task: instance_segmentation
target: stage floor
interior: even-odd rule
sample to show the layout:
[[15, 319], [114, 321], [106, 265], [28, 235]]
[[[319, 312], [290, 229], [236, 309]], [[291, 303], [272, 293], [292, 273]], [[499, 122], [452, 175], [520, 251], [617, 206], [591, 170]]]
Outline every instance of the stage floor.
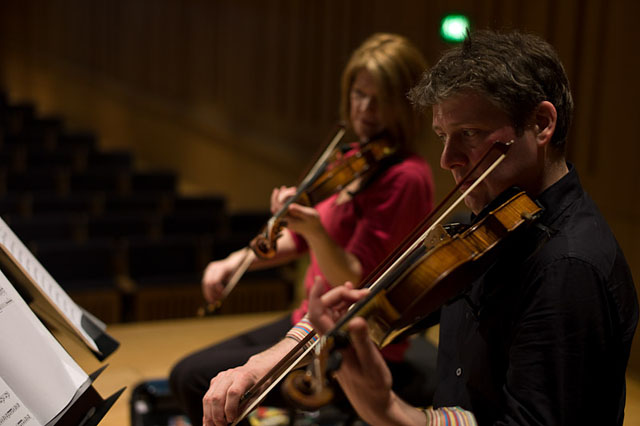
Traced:
[[[86, 349], [66, 335], [60, 335], [59, 339], [70, 353], [88, 374], [107, 364], [108, 366], [93, 385], [104, 399], [126, 385], [127, 388], [101, 422], [100, 426], [130, 426], [130, 413], [129, 403], [132, 389], [141, 382], [148, 379], [166, 378], [173, 364], [183, 356], [206, 345], [216, 342], [267, 322], [281, 316], [282, 312], [269, 313], [241, 315], [229, 315], [205, 318], [120, 324], [109, 325], [107, 332], [122, 344], [105, 362], [101, 363]], [[640, 381], [627, 378], [628, 394], [624, 426], [640, 425]]]

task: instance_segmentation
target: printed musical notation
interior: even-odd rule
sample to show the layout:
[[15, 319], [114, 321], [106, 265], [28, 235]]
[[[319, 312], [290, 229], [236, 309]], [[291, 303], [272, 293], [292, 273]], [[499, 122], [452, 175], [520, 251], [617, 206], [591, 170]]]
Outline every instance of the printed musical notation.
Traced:
[[41, 424], [36, 421], [32, 413], [26, 408], [22, 402], [13, 392], [0, 376], [0, 426], [38, 426]]
[[2, 310], [14, 301], [10, 298], [4, 288], [0, 288], [0, 314], [4, 311]]
[[[40, 293], [49, 300], [47, 305], [55, 308], [58, 312], [58, 316], [68, 323], [66, 325], [71, 327], [92, 350], [100, 352], [94, 340], [83, 327], [82, 322], [84, 312], [70, 297], [60, 286], [4, 221], [0, 217], [0, 245], [6, 253], [14, 259], [14, 263], [20, 267], [31, 279], [32, 282], [40, 289]], [[104, 324], [99, 323], [97, 327], [104, 328]], [[92, 318], [93, 322], [98, 319]], [[39, 313], [47, 314], [44, 312], [37, 312]]]
[[[4, 416], [5, 421], [0, 421], [0, 426], [37, 425], [46, 424], [66, 407], [80, 390], [85, 389], [91, 383], [88, 376], [58, 342], [34, 314], [3, 273], [0, 271], [0, 311], [0, 384], [0, 395], [4, 395], [0, 409], [0, 419]], [[37, 384], [38, 392], [34, 392], [34, 384]]]

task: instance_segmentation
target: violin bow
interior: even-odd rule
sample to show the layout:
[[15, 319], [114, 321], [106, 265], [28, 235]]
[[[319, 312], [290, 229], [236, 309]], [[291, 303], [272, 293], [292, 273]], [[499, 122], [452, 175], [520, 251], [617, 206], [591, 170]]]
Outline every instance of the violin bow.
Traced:
[[[406, 247], [409, 241], [415, 241], [406, 249], [402, 249], [402, 254], [398, 255], [399, 250], [394, 251], [390, 256], [363, 281], [364, 283], [372, 277], [376, 277], [369, 288], [373, 290], [380, 286], [381, 282], [391, 273], [393, 269], [420, 245], [437, 224], [441, 223], [447, 215], [503, 161], [509, 148], [513, 144], [513, 140], [506, 143], [498, 141], [494, 142], [484, 155], [474, 166], [444, 198], [436, 207], [416, 228], [403, 242], [399, 247]], [[240, 402], [255, 398], [246, 405], [241, 414], [231, 425], [234, 426], [248, 415], [285, 376], [292, 370], [300, 365], [307, 354], [320, 342], [324, 343], [325, 338], [317, 339], [305, 348], [306, 344], [318, 333], [313, 329], [299, 342], [270, 370], [248, 390], [242, 395]], [[480, 166], [495, 149], [502, 151], [497, 159], [455, 200], [453, 204], [424, 230], [439, 210], [441, 210], [462, 185]], [[266, 382], [273, 380], [265, 387]], [[334, 327], [331, 334], [338, 327]], [[385, 271], [380, 274], [381, 268]], [[417, 233], [421, 235], [416, 238]], [[354, 312], [357, 310], [349, 309]], [[261, 393], [255, 396], [257, 392]]]

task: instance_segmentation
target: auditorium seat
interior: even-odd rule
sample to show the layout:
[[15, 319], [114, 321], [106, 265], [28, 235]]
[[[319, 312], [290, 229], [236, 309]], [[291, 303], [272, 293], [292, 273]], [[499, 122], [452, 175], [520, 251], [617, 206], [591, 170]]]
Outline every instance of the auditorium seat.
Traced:
[[200, 275], [204, 266], [204, 248], [196, 239], [186, 236], [174, 236], [159, 239], [149, 238], [129, 238], [127, 246], [127, 258], [128, 274], [137, 285], [144, 286], [172, 283], [199, 283]]
[[23, 150], [21, 146], [12, 145], [8, 145], [2, 144], [0, 147], [0, 169], [5, 173], [9, 171], [19, 171], [24, 169], [23, 162], [22, 158], [23, 156], [22, 152]]
[[174, 173], [165, 171], [158, 171], [154, 172], [133, 172], [130, 178], [130, 189], [132, 193], [148, 192], [165, 193], [174, 193], [176, 190], [177, 177]]
[[69, 191], [74, 193], [91, 192], [118, 193], [126, 193], [128, 186], [128, 175], [119, 171], [92, 170], [88, 170], [83, 172], [75, 172], [70, 174], [69, 181]]
[[220, 235], [225, 226], [220, 215], [213, 215], [209, 212], [204, 211], [202, 212], [173, 212], [164, 216], [162, 220], [162, 231], [166, 236], [185, 235], [196, 237], [211, 237]]
[[96, 136], [94, 134], [87, 132], [65, 132], [58, 137], [57, 146], [60, 149], [72, 150], [90, 152], [98, 149]]
[[245, 245], [263, 230], [271, 216], [270, 211], [238, 211], [229, 215], [229, 222], [231, 235], [246, 239], [247, 241]]
[[39, 117], [34, 119], [26, 130], [33, 140], [38, 140], [43, 147], [49, 149], [53, 149], [57, 146], [60, 135], [64, 133], [62, 119], [58, 117], [47, 117], [41, 118]]
[[33, 246], [34, 243], [45, 242], [50, 240], [59, 241], [66, 241], [70, 242], [79, 240], [79, 236], [82, 232], [83, 221], [81, 217], [65, 214], [45, 214], [43, 215], [31, 216], [27, 217], [13, 216], [7, 219], [7, 223], [18, 237], [28, 246]]
[[69, 241], [51, 241], [38, 243], [34, 250], [36, 257], [52, 276], [76, 303], [103, 321], [109, 323], [120, 322], [122, 318], [122, 295], [117, 284], [121, 260], [115, 246], [110, 241], [102, 240], [93, 240], [80, 243]]
[[94, 216], [90, 216], [87, 221], [87, 239], [110, 239], [116, 241], [122, 241], [132, 237], [150, 237], [157, 233], [155, 229], [159, 228], [156, 224], [156, 217], [142, 213], [128, 212], [116, 212], [114, 213], [102, 214]]
[[89, 193], [79, 194], [68, 194], [62, 195], [55, 193], [37, 193], [27, 197], [30, 207], [29, 209], [31, 214], [35, 215], [52, 214], [83, 214], [88, 215], [95, 211], [96, 199], [94, 195]]
[[60, 240], [43, 241], [38, 243], [34, 249], [35, 254], [39, 261], [65, 290], [79, 290], [93, 288], [111, 287], [115, 288], [119, 262], [117, 258], [118, 253], [114, 244], [107, 240], [95, 240], [80, 242]]
[[163, 319], [195, 316], [198, 308], [202, 306], [203, 302], [200, 284], [200, 279], [206, 255], [197, 239], [181, 236], [163, 238], [159, 240], [149, 239], [130, 239], [127, 252], [128, 275], [131, 279], [133, 287], [128, 298], [128, 304], [131, 308], [127, 319], [133, 321], [146, 321]]
[[49, 151], [37, 148], [37, 149], [29, 148], [25, 154], [24, 164], [23, 167], [28, 170], [57, 170], [72, 171], [80, 169], [81, 160], [78, 155], [72, 152], [63, 150]]
[[20, 172], [9, 172], [4, 175], [4, 188], [7, 193], [42, 192], [55, 193], [61, 194], [64, 190], [65, 184], [64, 178], [66, 177], [57, 170], [31, 170]]
[[119, 213], [136, 213], [154, 215], [159, 215], [165, 211], [169, 202], [170, 195], [166, 194], [147, 193], [125, 194], [115, 194], [106, 194], [101, 198], [100, 207], [104, 214]]
[[5, 221], [9, 218], [16, 216], [26, 216], [29, 210], [29, 203], [27, 199], [23, 195], [19, 194], [7, 194], [0, 197], [0, 215]]
[[4, 129], [5, 138], [8, 136], [13, 136], [18, 135], [24, 132], [24, 129], [28, 128], [35, 116], [35, 109], [33, 105], [29, 103], [10, 104], [9, 103], [4, 106], [1, 122]]
[[173, 210], [177, 212], [209, 212], [213, 215], [217, 215], [225, 213], [226, 204], [224, 197], [218, 196], [183, 196], [177, 195], [173, 200]]
[[92, 171], [128, 171], [133, 167], [133, 162], [131, 154], [125, 151], [117, 151], [103, 152], [92, 150], [87, 154], [85, 169]]
[[263, 229], [271, 216], [270, 212], [266, 211], [240, 211], [229, 214], [228, 220], [229, 222], [229, 227], [228, 231], [223, 233], [212, 241], [212, 256], [215, 258], [222, 258], [232, 252], [242, 248], [248, 246], [251, 242]]

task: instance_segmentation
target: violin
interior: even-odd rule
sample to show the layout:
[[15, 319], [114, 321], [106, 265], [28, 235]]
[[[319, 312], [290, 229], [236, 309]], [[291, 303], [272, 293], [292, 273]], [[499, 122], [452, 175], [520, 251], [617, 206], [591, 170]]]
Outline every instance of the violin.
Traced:
[[252, 240], [251, 247], [258, 257], [267, 259], [275, 257], [276, 251], [276, 243], [282, 229], [287, 224], [283, 218], [287, 213], [289, 206], [294, 203], [298, 203], [308, 206], [313, 206], [339, 191], [358, 178], [367, 176], [376, 171], [383, 161], [396, 152], [396, 146], [386, 139], [375, 139], [362, 142], [353, 155], [346, 156], [338, 151], [332, 153], [331, 157], [332, 161], [325, 164], [315, 172], [308, 181], [304, 181], [299, 185], [295, 194], [287, 200], [280, 210], [270, 218], [264, 230]]
[[[362, 281], [371, 291], [367, 297], [353, 306], [346, 317], [337, 323], [335, 328], [323, 338], [309, 344], [316, 334], [313, 330], [264, 376], [241, 397], [242, 413], [235, 424], [251, 412], [274, 386], [286, 377], [283, 387], [287, 396], [298, 406], [312, 410], [330, 401], [332, 392], [327, 385], [327, 375], [338, 368], [340, 352], [333, 350], [335, 341], [343, 342], [344, 327], [355, 314], [367, 318], [374, 342], [382, 347], [412, 325], [438, 308], [472, 281], [492, 259], [506, 237], [536, 220], [542, 209], [524, 193], [519, 193], [470, 228], [450, 227], [455, 232], [448, 231], [442, 224], [445, 218], [503, 161], [513, 141], [506, 143], [496, 141], [478, 162], [434, 209], [381, 265]], [[443, 208], [460, 188], [496, 150], [500, 154], [473, 183], [448, 208]], [[304, 363], [315, 348], [315, 356], [306, 371], [290, 372]], [[432, 218], [444, 210], [436, 221]]]
[[393, 266], [392, 271], [370, 287], [371, 291], [366, 297], [353, 305], [350, 309], [321, 340], [310, 368], [291, 372], [282, 384], [285, 395], [298, 407], [307, 410], [315, 410], [331, 401], [333, 392], [328, 385], [328, 375], [337, 370], [341, 361], [340, 353], [335, 351], [347, 344], [346, 329], [348, 322], [357, 315], [365, 318], [368, 324], [370, 337], [379, 348], [386, 346], [407, 329], [420, 321], [460, 293], [495, 261], [506, 241], [512, 238], [536, 220], [542, 212], [542, 208], [524, 192], [520, 191], [488, 213], [479, 221], [464, 231], [449, 236], [444, 227], [437, 230], [437, 241], [434, 245], [422, 244], [409, 253]]
[[282, 230], [286, 225], [285, 217], [291, 204], [298, 203], [309, 206], [313, 206], [344, 188], [352, 182], [359, 178], [368, 179], [388, 160], [397, 152], [397, 145], [382, 135], [360, 142], [355, 150], [343, 154], [342, 147], [338, 145], [346, 132], [345, 126], [340, 124], [335, 134], [323, 152], [298, 186], [295, 194], [286, 201], [280, 210], [272, 216], [262, 230], [242, 251], [242, 259], [240, 265], [232, 275], [226, 284], [221, 299], [215, 304], [208, 305], [197, 312], [199, 316], [211, 315], [220, 307], [222, 302], [234, 288], [256, 257], [264, 259], [271, 259], [276, 255], [278, 239], [281, 235]]

